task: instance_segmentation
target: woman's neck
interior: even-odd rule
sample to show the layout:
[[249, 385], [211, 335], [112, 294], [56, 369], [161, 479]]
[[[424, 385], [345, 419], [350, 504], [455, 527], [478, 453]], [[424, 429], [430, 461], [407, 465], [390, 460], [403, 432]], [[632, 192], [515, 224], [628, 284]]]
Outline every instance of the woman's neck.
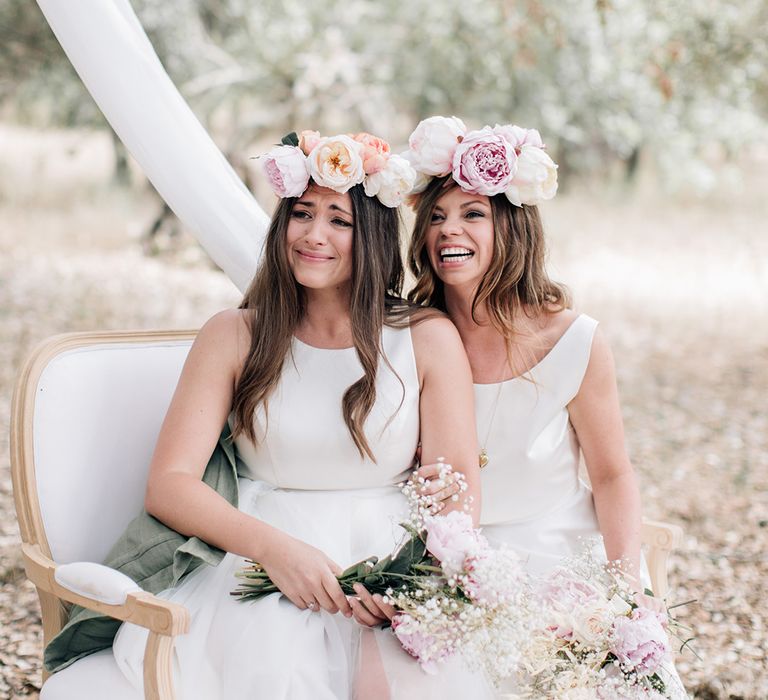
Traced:
[[474, 299], [474, 293], [446, 286], [444, 292], [447, 313], [458, 330], [466, 347], [489, 343], [495, 344], [501, 342], [503, 345], [503, 338], [490, 321], [486, 305], [482, 303], [475, 308], [473, 315], [472, 303]]
[[348, 291], [344, 292], [339, 290], [317, 290], [307, 289], [305, 313], [295, 332], [299, 339], [311, 345], [327, 348], [341, 348], [353, 346], [353, 338], [350, 311], [350, 297]]

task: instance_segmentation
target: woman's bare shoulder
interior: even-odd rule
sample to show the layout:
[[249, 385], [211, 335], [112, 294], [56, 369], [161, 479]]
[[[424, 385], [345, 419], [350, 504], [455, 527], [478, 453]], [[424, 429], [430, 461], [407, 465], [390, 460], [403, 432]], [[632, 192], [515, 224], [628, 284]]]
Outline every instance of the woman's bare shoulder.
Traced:
[[448, 317], [440, 312], [422, 319], [417, 323], [411, 325], [411, 332], [417, 367], [422, 376], [431, 369], [452, 372], [463, 372], [470, 373], [468, 360], [458, 330]]
[[195, 346], [198, 351], [202, 350], [220, 357], [225, 360], [231, 361], [239, 368], [250, 347], [250, 336], [249, 311], [241, 309], [225, 309], [211, 316], [200, 329], [196, 337]]

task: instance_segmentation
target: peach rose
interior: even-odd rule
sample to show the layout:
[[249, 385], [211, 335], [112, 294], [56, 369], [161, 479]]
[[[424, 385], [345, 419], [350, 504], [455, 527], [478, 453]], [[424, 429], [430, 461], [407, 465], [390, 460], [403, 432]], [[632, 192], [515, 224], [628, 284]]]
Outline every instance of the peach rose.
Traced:
[[354, 140], [362, 145], [361, 155], [364, 170], [367, 175], [371, 175], [380, 172], [386, 165], [390, 152], [390, 147], [388, 143], [382, 139], [365, 132], [361, 132], [353, 136]]
[[298, 146], [303, 152], [307, 157], [321, 139], [320, 133], [318, 131], [310, 130], [303, 130], [299, 135], [299, 142]]

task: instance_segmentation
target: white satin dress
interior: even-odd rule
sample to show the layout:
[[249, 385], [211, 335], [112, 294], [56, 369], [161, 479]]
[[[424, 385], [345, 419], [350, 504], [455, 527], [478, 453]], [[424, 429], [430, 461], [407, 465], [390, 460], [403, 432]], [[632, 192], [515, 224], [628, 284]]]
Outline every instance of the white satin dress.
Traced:
[[589, 360], [592, 342], [597, 325], [594, 319], [582, 314], [576, 318], [545, 357], [525, 375], [496, 384], [474, 384], [478, 438], [490, 458], [481, 473], [483, 497], [481, 519], [484, 534], [491, 542], [505, 543], [527, 560], [530, 571], [543, 574], [556, 566], [563, 558], [578, 551], [585, 540], [600, 534], [591, 491], [579, 476], [580, 447], [566, 407], [579, 391]]
[[[373, 554], [381, 557], [391, 552], [404, 535], [399, 525], [408, 508], [397, 485], [408, 477], [419, 435], [419, 384], [409, 329], [383, 329], [383, 349], [395, 373], [382, 362], [377, 373], [377, 399], [364, 428], [378, 463], [360, 457], [342, 417], [341, 402], [344, 391], [363, 374], [355, 349], [317, 349], [294, 339], [280, 382], [269, 403], [269, 420], [260, 408], [255, 417], [257, 444], [240, 435], [235, 442], [248, 471], [240, 475], [240, 509], [323, 551], [343, 568]], [[370, 630], [339, 614], [300, 610], [278, 592], [254, 602], [240, 602], [228, 595], [239, 583], [233, 574], [245, 564], [243, 558], [229, 553], [218, 567], [202, 567], [160, 596], [186, 606], [191, 613], [191, 632], [178, 638], [175, 645], [175, 686], [179, 700], [230, 700], [248, 698], [271, 700], [332, 700], [373, 697], [360, 687], [375, 678], [376, 698], [485, 698], [491, 694], [485, 679], [465, 671], [460, 659], [445, 665], [437, 676], [426, 675], [398, 644], [390, 630]], [[147, 632], [133, 625], [123, 624], [112, 648], [119, 667], [136, 688], [142, 687], [142, 661]]]

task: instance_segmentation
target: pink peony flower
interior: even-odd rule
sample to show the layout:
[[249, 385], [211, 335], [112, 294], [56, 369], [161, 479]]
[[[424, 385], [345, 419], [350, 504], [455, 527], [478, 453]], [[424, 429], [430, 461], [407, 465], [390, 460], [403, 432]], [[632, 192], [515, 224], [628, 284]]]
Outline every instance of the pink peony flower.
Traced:
[[362, 145], [345, 134], [323, 139], [313, 148], [308, 157], [310, 175], [318, 185], [329, 188], [339, 193], [345, 193], [355, 185], [362, 183], [365, 176], [362, 159], [360, 155]]
[[662, 616], [646, 608], [637, 608], [628, 616], [619, 617], [614, 621], [610, 635], [610, 650], [626, 670], [633, 670], [640, 675], [651, 675], [656, 672], [661, 664], [669, 658], [670, 650], [667, 637], [662, 625]]
[[430, 176], [439, 176], [449, 174], [453, 167], [453, 161], [455, 150], [466, 133], [466, 127], [462, 121], [455, 117], [448, 118], [439, 116], [433, 116], [420, 122], [409, 138], [409, 148], [413, 155], [409, 159], [416, 170]]
[[457, 511], [453, 511], [444, 516], [439, 515], [428, 518], [425, 523], [425, 528], [427, 533], [426, 544], [427, 549], [441, 564], [444, 574], [449, 578], [458, 574], [463, 570], [465, 559], [470, 556], [474, 556], [481, 550], [481, 543], [473, 526], [471, 518], [468, 514]]
[[416, 172], [406, 160], [397, 155], [390, 155], [384, 168], [375, 173], [367, 175], [363, 183], [365, 192], [369, 196], [376, 196], [383, 205], [392, 208], [399, 206], [410, 192], [416, 180]]
[[418, 660], [423, 670], [428, 673], [434, 675], [438, 670], [437, 663], [443, 655], [447, 657], [448, 653], [439, 654], [437, 659], [431, 657], [436, 650], [436, 639], [422, 631], [419, 622], [409, 615], [404, 613], [398, 613], [391, 619], [391, 628], [404, 650]]
[[523, 145], [518, 160], [517, 172], [509, 187], [505, 192], [507, 199], [516, 206], [529, 205], [536, 205], [555, 196], [557, 189], [557, 166], [545, 151], [535, 146]]
[[491, 196], [504, 192], [510, 186], [517, 171], [517, 157], [514, 146], [504, 137], [496, 133], [489, 126], [482, 129], [469, 132], [457, 147], [453, 159], [453, 177], [464, 191], [482, 195]]
[[366, 132], [362, 132], [352, 136], [355, 141], [362, 144], [361, 157], [363, 161], [363, 167], [366, 174], [371, 175], [379, 172], [385, 168], [390, 152], [390, 147], [387, 142]]
[[318, 131], [310, 130], [303, 130], [299, 135], [299, 142], [298, 147], [302, 150], [304, 154], [308, 156], [321, 139], [320, 133]]
[[306, 189], [309, 181], [309, 171], [307, 165], [307, 159], [302, 150], [294, 146], [282, 145], [273, 148], [262, 157], [262, 166], [272, 189], [279, 198], [300, 197]]
[[601, 600], [600, 592], [590, 583], [581, 579], [565, 568], [559, 567], [552, 571], [545, 581], [541, 591], [544, 601], [552, 605], [556, 610], [564, 612], [572, 612], [574, 608]]

